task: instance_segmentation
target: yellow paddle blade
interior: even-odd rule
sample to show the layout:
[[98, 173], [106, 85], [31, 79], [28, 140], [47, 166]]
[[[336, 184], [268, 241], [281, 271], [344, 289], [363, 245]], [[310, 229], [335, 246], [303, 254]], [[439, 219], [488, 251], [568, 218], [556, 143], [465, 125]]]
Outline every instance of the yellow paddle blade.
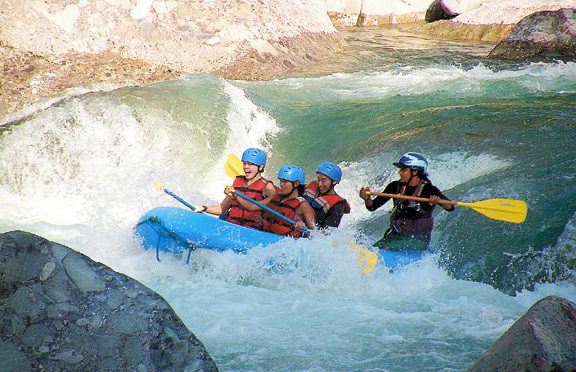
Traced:
[[224, 167], [225, 172], [232, 178], [234, 178], [238, 176], [244, 175], [243, 167], [242, 162], [235, 154], [231, 153], [232, 154], [229, 154], [226, 160]]
[[155, 184], [154, 184], [156, 189], [160, 191], [164, 190], [163, 189], [163, 185], [161, 183], [157, 182], [155, 182]]
[[489, 199], [472, 203], [458, 202], [455, 205], [468, 207], [492, 219], [516, 223], [521, 223], [526, 219], [527, 211], [527, 205], [524, 201], [509, 199]]
[[370, 272], [374, 269], [378, 262], [378, 255], [362, 246], [355, 243], [353, 243], [353, 247], [359, 249], [357, 260], [358, 265], [361, 267], [363, 272], [366, 273]]

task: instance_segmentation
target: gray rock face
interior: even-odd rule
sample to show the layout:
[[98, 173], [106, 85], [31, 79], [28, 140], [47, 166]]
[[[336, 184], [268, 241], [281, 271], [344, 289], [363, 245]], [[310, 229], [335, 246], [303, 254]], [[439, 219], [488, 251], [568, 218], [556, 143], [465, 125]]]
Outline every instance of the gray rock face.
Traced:
[[490, 58], [499, 59], [522, 60], [550, 58], [567, 59], [571, 60], [576, 59], [576, 9], [572, 8], [566, 8], [556, 11], [544, 11], [531, 14], [520, 21], [514, 28], [511, 33], [498, 44], [494, 48], [489, 55]]
[[0, 372], [41, 370], [58, 371], [83, 370], [193, 371], [217, 371], [217, 367], [201, 343], [186, 327], [163, 298], [138, 282], [68, 248], [49, 241], [30, 233], [15, 231], [0, 235]]
[[541, 300], [534, 305], [499, 338], [487, 352], [473, 364], [468, 372], [483, 371], [576, 371], [576, 305], [568, 300], [554, 296], [550, 296]]

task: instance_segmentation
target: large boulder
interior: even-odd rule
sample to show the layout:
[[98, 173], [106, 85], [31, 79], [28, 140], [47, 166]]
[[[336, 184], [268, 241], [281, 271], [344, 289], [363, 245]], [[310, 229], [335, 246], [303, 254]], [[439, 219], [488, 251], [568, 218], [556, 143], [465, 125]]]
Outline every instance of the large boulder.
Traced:
[[440, 20], [444, 20], [454, 18], [455, 15], [448, 14], [444, 9], [442, 4], [442, 0], [434, 0], [429, 6], [426, 12], [425, 17], [425, 22], [434, 22]]
[[[314, 0], [247, 0], [243, 1], [223, 0], [218, 1], [152, 0], [132, 0], [80, 1], [74, 2], [67, 0], [0, 0], [0, 37], [7, 45], [43, 56], [60, 56], [73, 53], [90, 54], [112, 52], [127, 58], [139, 59], [155, 65], [166, 65], [177, 71], [213, 73], [238, 62], [252, 52], [256, 55], [294, 63], [313, 57], [321, 46], [332, 41], [338, 41], [335, 30], [322, 3]], [[306, 47], [290, 48], [301, 38]]]
[[444, 10], [448, 15], [454, 16], [479, 8], [482, 3], [488, 1], [484, 0], [440, 0], [440, 4]]
[[514, 28], [511, 33], [492, 49], [489, 54], [489, 58], [500, 59], [521, 60], [551, 58], [568, 59], [572, 60], [576, 58], [576, 9], [572, 8], [555, 11], [544, 11], [531, 14], [520, 21]]
[[525, 315], [520, 318], [469, 368], [468, 372], [504, 371], [576, 371], [576, 305], [568, 300], [550, 295], [532, 306]]
[[327, 0], [327, 11], [334, 24], [341, 27], [352, 26], [374, 26], [395, 23], [408, 23], [424, 20], [426, 12], [430, 5], [431, 0]]
[[46, 240], [30, 233], [17, 231], [0, 234], [0, 350], [0, 370], [4, 372], [43, 371], [121, 370], [142, 371], [217, 371], [217, 367], [200, 341], [190, 332], [163, 298], [140, 283], [64, 246]]
[[206, 1], [166, 0], [108, 0], [100, 1], [78, 0], [0, 0], [0, 69], [3, 73], [0, 101], [0, 116], [18, 110], [29, 104], [60, 94], [72, 87], [90, 87], [99, 83], [114, 83], [119, 86], [144, 84], [176, 78], [183, 73], [208, 73], [231, 79], [265, 79], [285, 74], [295, 67], [302, 67], [340, 51], [343, 41], [328, 17], [325, 2], [315, 0], [228, 0]]
[[451, 1], [460, 5], [452, 10], [461, 14], [449, 20], [442, 20], [426, 24], [420, 27], [416, 31], [435, 36], [456, 39], [476, 40], [496, 43], [508, 36], [516, 24], [525, 17], [533, 13], [547, 10], [552, 11], [576, 6], [576, 0], [488, 0], [484, 1], [477, 7], [474, 0], [461, 1]]

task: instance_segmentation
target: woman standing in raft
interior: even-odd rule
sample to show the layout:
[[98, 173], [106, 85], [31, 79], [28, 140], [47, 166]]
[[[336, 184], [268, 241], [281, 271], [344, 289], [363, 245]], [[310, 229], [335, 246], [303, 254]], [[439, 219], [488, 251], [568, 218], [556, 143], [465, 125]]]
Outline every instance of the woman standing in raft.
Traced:
[[[266, 165], [267, 158], [265, 152], [256, 148], [248, 148], [243, 154], [241, 159], [243, 167], [244, 176], [237, 176], [233, 183], [233, 187], [247, 196], [257, 201], [260, 201], [276, 193], [276, 188], [271, 181], [264, 178], [262, 174]], [[239, 204], [235, 198], [227, 195], [223, 201], [218, 205], [197, 207], [196, 211], [209, 213], [219, 215], [224, 219], [229, 222], [244, 226], [261, 230], [264, 222], [261, 211], [250, 211], [245, 209]]]
[[[429, 180], [427, 172], [428, 161], [420, 153], [410, 152], [403, 155], [398, 162], [393, 163], [399, 170], [400, 180], [389, 183], [384, 190], [385, 193], [428, 198], [429, 202], [420, 202], [394, 198], [394, 206], [390, 219], [390, 225], [382, 238], [372, 245], [389, 250], [424, 250], [428, 248], [430, 241], [434, 223], [432, 213], [436, 204], [440, 204], [446, 211], [453, 211], [455, 206], [443, 203], [439, 200], [448, 200], [444, 194]], [[376, 196], [373, 200], [369, 194], [370, 188], [364, 187], [360, 191], [359, 196], [364, 199], [366, 208], [370, 211], [375, 211], [387, 202], [390, 198], [382, 196]]]
[[[278, 174], [278, 178], [280, 181], [280, 189], [277, 194], [266, 198], [260, 203], [266, 206], [292, 220], [297, 222], [294, 226], [289, 222], [267, 211], [262, 211], [262, 216], [264, 220], [263, 230], [276, 234], [296, 237], [300, 237], [303, 235], [302, 231], [304, 227], [310, 230], [314, 229], [315, 224], [314, 211], [310, 205], [302, 196], [305, 186], [305, 176], [304, 172], [300, 167], [292, 165], [280, 167]], [[232, 198], [244, 208], [250, 211], [261, 211], [260, 207], [234, 194], [232, 187], [226, 186], [225, 190], [226, 196]]]
[[316, 226], [321, 229], [328, 227], [338, 227], [344, 214], [349, 214], [351, 209], [347, 200], [341, 197], [336, 193], [334, 188], [341, 180], [342, 176], [342, 172], [339, 166], [330, 162], [323, 162], [316, 168], [317, 180], [311, 182], [307, 185], [303, 196], [309, 203], [315, 211]]

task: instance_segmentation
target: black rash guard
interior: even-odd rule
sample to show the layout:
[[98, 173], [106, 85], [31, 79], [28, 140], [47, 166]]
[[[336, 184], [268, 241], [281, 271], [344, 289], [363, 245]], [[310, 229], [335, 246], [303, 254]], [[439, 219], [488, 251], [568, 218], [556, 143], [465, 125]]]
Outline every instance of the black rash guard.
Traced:
[[344, 202], [339, 202], [329, 209], [327, 216], [323, 213], [322, 209], [314, 209], [315, 213], [317, 228], [334, 227], [338, 227], [345, 212], [345, 206]]
[[[443, 199], [450, 200], [436, 187], [430, 181], [426, 180], [428, 183], [424, 185], [419, 196], [423, 198], [428, 198], [433, 195], [436, 195]], [[374, 211], [378, 209], [391, 199], [389, 197], [378, 196], [374, 198], [370, 207], [365, 207], [370, 211]], [[395, 194], [400, 194], [402, 185], [399, 181], [393, 181], [386, 186], [384, 193]], [[421, 211], [430, 216], [436, 205], [431, 205], [427, 202], [415, 202], [420, 204]], [[404, 195], [411, 196], [415, 191], [417, 186], [406, 186], [404, 193]], [[402, 204], [407, 204], [411, 201], [406, 200], [395, 199], [395, 206]], [[447, 211], [454, 211], [454, 206], [452, 206]], [[418, 217], [415, 213], [413, 217]], [[410, 217], [408, 214], [404, 217]]]

